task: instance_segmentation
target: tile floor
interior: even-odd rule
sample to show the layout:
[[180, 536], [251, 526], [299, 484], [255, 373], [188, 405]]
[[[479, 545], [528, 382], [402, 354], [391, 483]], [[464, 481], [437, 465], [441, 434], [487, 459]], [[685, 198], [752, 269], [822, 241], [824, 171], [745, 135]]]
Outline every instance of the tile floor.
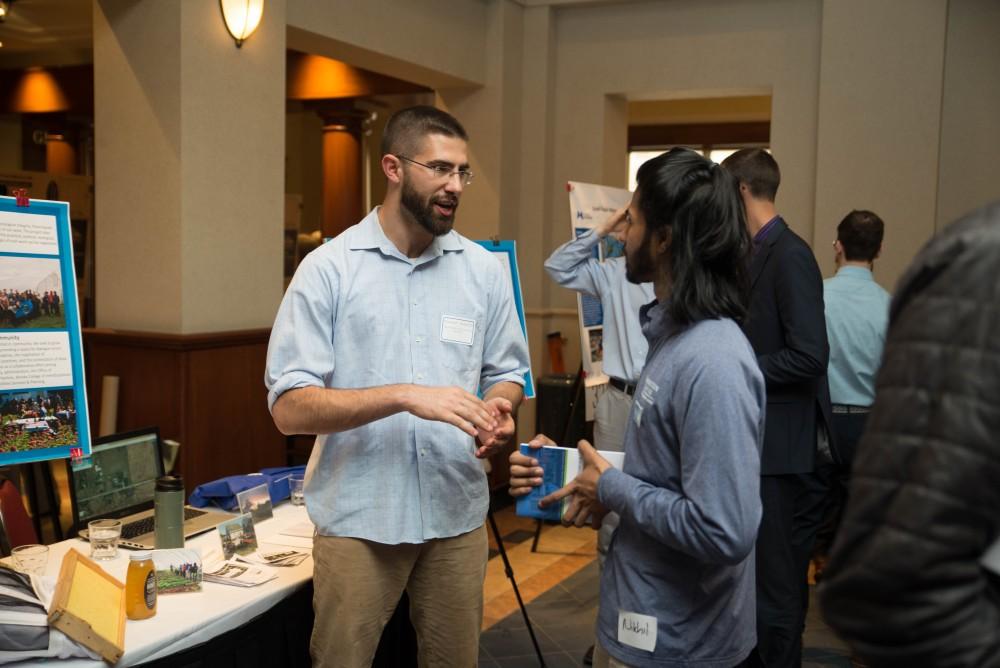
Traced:
[[[598, 584], [595, 534], [592, 530], [545, 525], [537, 553], [530, 550], [535, 521], [516, 517], [510, 507], [494, 514], [517, 582], [547, 667], [556, 668], [582, 665], [582, 657], [593, 641], [593, 625], [596, 617]], [[484, 628], [480, 644], [480, 667], [485, 668], [519, 668], [539, 665], [533, 645], [499, 556], [491, 533], [491, 555], [485, 588]], [[813, 604], [808, 615], [802, 668], [850, 668], [847, 649], [820, 617]]]

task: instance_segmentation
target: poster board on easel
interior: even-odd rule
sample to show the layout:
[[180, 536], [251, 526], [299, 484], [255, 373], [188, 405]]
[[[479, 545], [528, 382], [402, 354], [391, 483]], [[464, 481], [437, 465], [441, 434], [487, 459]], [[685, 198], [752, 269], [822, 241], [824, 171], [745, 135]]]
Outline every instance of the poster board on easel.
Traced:
[[[475, 242], [494, 255], [505, 269], [505, 273], [509, 278], [518, 317], [526, 345], [528, 340], [519, 272], [516, 251], [516, 242], [512, 240], [495, 240], [480, 240]], [[530, 399], [535, 397], [535, 390], [532, 373], [530, 367], [524, 377], [525, 382], [524, 389], [524, 398]]]
[[[584, 418], [588, 421], [594, 420], [595, 388], [609, 381], [603, 370], [603, 327], [604, 323], [603, 308], [598, 297], [577, 293], [582, 364], [585, 375], [586, 413]], [[571, 216], [571, 233], [574, 238], [578, 238], [603, 222], [612, 214], [630, 201], [633, 194], [626, 189], [572, 181], [567, 183]], [[602, 262], [611, 257], [618, 257], [624, 254], [624, 245], [609, 235], [594, 250], [594, 258]]]
[[22, 197], [0, 197], [0, 466], [87, 455], [91, 452], [80, 317], [68, 203], [28, 199]]

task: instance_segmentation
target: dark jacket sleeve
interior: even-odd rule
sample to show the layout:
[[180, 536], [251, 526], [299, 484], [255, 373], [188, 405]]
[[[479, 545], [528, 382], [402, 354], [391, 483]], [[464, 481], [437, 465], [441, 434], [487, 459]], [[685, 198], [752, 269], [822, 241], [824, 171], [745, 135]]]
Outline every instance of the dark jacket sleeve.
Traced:
[[775, 259], [783, 265], [777, 270], [774, 289], [784, 337], [784, 346], [777, 351], [758, 355], [758, 362], [769, 389], [776, 385], [787, 385], [815, 379], [825, 374], [829, 355], [829, 349], [825, 323], [822, 276], [812, 252], [804, 242], [788, 243]]
[[954, 232], [932, 243], [901, 282], [876, 390], [876, 400], [854, 464], [847, 508], [820, 591], [821, 608], [829, 624], [873, 667], [1000, 667], [1000, 581], [979, 564], [983, 553], [1000, 534], [1000, 323], [996, 268], [1000, 262], [1000, 226], [995, 225], [987, 238]]

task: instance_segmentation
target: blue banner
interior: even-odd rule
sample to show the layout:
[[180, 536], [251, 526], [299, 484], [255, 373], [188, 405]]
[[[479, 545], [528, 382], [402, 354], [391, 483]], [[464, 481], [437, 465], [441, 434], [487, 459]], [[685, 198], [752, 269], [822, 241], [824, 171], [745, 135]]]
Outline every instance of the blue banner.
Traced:
[[[506, 268], [510, 276], [514, 299], [521, 328], [527, 345], [528, 338], [523, 303], [523, 298], [520, 283], [516, 252], [516, 242], [511, 240], [498, 241], [488, 240], [478, 240], [477, 243], [487, 250], [493, 253]], [[535, 391], [532, 374], [530, 368], [525, 375], [524, 397], [529, 399], [535, 397]]]

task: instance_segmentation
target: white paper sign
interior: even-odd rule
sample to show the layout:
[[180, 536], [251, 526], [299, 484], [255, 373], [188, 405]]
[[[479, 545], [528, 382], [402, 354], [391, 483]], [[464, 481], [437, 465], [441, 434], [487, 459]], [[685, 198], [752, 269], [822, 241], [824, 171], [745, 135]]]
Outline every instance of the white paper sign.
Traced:
[[28, 213], [0, 211], [0, 251], [11, 253], [24, 253], [50, 255], [59, 255], [57, 236], [57, 224], [55, 216]]
[[22, 332], [12, 330], [0, 333], [0, 390], [34, 387], [59, 388], [73, 385], [73, 379], [69, 335], [65, 332]]
[[441, 341], [457, 343], [469, 346], [473, 346], [476, 324], [474, 320], [444, 315], [446, 316], [442, 316], [441, 327]]
[[657, 628], [657, 621], [655, 617], [629, 612], [620, 612], [619, 615], [617, 639], [620, 643], [646, 651], [653, 652], [656, 646]]

